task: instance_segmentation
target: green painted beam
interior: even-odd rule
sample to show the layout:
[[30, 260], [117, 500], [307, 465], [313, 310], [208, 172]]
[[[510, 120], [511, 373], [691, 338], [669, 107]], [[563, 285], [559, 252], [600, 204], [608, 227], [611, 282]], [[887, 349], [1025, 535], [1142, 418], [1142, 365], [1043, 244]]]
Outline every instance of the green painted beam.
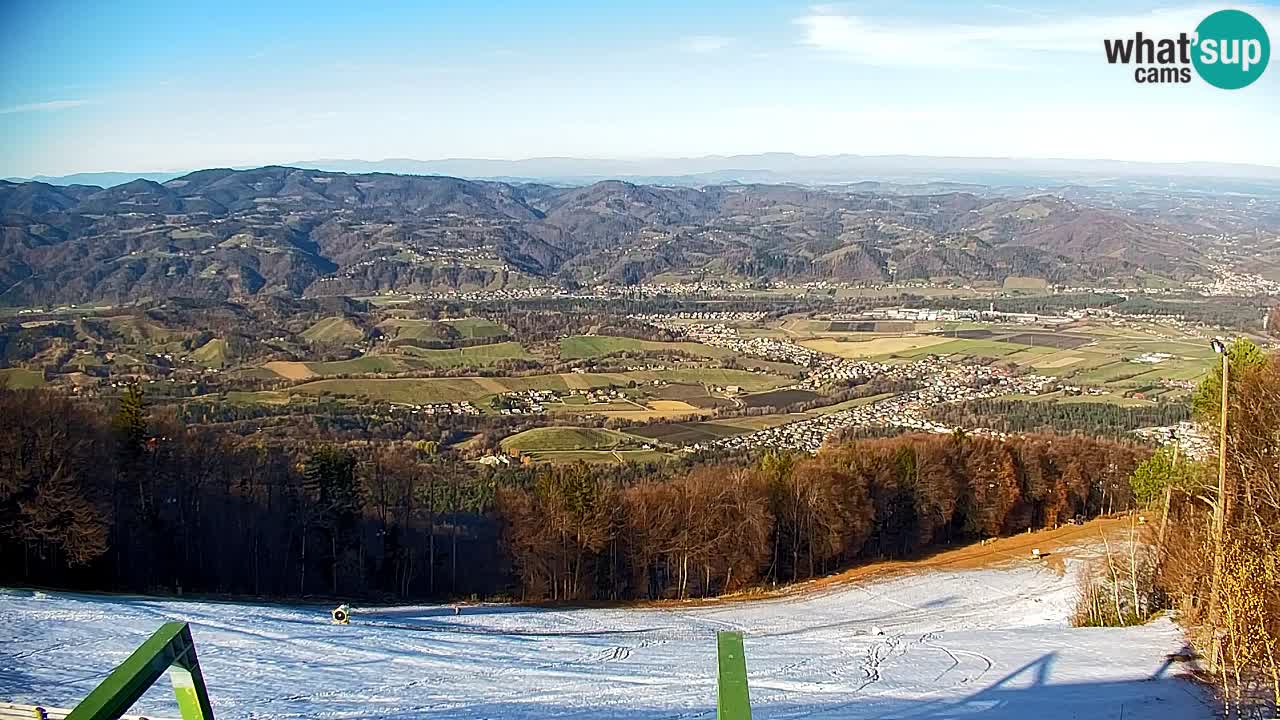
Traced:
[[718, 720], [750, 720], [751, 714], [743, 638], [742, 632], [722, 631], [717, 634], [718, 650], [717, 715]]
[[180, 622], [171, 622], [163, 625], [68, 714], [67, 720], [118, 720], [164, 674], [168, 671], [176, 695], [183, 720], [213, 720], [214, 717], [188, 625]]

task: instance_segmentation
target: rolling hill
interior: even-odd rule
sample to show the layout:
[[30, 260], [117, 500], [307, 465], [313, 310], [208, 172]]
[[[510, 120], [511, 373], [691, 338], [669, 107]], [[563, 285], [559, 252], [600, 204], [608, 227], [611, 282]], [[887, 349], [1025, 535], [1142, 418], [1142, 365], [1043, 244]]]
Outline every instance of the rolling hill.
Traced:
[[[945, 277], [999, 282], [1010, 275], [1064, 282], [1130, 278], [1144, 272], [1179, 279], [1206, 274], [1209, 262], [1197, 233], [1222, 232], [1188, 214], [1168, 224], [1138, 212], [1048, 194], [1017, 198], [961, 192], [895, 194], [860, 185], [822, 188], [749, 184], [673, 187], [606, 181], [578, 188], [376, 173], [360, 175], [282, 167], [201, 170], [161, 183], [142, 178], [111, 187], [0, 182], [0, 305], [96, 301], [117, 302], [145, 297], [238, 298], [266, 295], [322, 297], [391, 291], [474, 290], [559, 282], [635, 284], [667, 272], [703, 271], [719, 279], [872, 281]], [[1280, 212], [1260, 206], [1249, 219], [1233, 215], [1233, 233], [1280, 222]]]

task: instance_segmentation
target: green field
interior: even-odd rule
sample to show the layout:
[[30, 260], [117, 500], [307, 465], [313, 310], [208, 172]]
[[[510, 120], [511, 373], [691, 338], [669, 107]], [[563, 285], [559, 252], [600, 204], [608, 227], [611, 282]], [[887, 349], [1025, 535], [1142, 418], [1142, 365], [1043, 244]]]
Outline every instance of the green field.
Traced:
[[377, 326], [385, 336], [394, 340], [419, 341], [443, 341], [447, 339], [446, 335], [443, 331], [443, 324], [428, 320], [406, 319], [393, 318], [381, 322]]
[[464, 339], [484, 339], [504, 337], [510, 335], [506, 328], [484, 318], [472, 317], [443, 320], [441, 321], [454, 328]]
[[[182, 340], [182, 334], [141, 318], [132, 316], [106, 318], [111, 330], [132, 344], [153, 348], [159, 345]], [[77, 331], [88, 337], [93, 337], [94, 333], [89, 329], [88, 324], [82, 321], [77, 321], [76, 326]]]
[[695, 342], [663, 342], [642, 340], [622, 337], [589, 335], [566, 337], [560, 341], [560, 357], [564, 359], [579, 359], [601, 357], [620, 352], [648, 352], [679, 351], [694, 356], [706, 358], [721, 358], [733, 355], [732, 351]]
[[372, 354], [347, 360], [304, 363], [307, 369], [316, 375], [326, 377], [380, 373], [398, 373], [427, 368], [466, 367], [480, 367], [489, 366], [503, 360], [536, 359], [519, 344], [513, 341], [493, 344], [453, 349], [427, 349], [410, 346], [396, 347], [396, 354]]
[[582, 462], [596, 464], [621, 463], [652, 463], [673, 459], [673, 455], [655, 450], [646, 450], [637, 450], [536, 451], [525, 454], [537, 462], [544, 463], [569, 463]]
[[190, 354], [190, 360], [210, 368], [222, 368], [227, 366], [228, 346], [224, 339], [215, 338], [210, 340]]
[[364, 333], [349, 320], [342, 317], [330, 317], [317, 322], [301, 334], [308, 342], [320, 344], [341, 344], [359, 341], [364, 337]]
[[455, 349], [425, 349], [408, 346], [398, 348], [399, 352], [412, 358], [413, 363], [426, 367], [488, 366], [504, 360], [531, 360], [536, 358], [517, 342], [508, 341], [489, 345], [474, 346]]
[[407, 379], [327, 379], [308, 382], [291, 388], [290, 393], [306, 395], [327, 395], [352, 396], [397, 403], [424, 404], [476, 400], [494, 393], [471, 378], [439, 378]]
[[510, 436], [501, 441], [501, 446], [504, 450], [533, 451], [557, 451], [614, 449], [637, 445], [645, 441], [617, 431], [594, 428], [568, 427], [538, 427]]
[[42, 372], [19, 368], [0, 369], [0, 386], [12, 389], [27, 389], [41, 387], [44, 383], [44, 376]]
[[386, 355], [368, 355], [357, 358], [340, 361], [306, 363], [307, 368], [318, 375], [324, 376], [347, 375], [371, 373], [388, 373], [399, 372], [409, 369], [407, 365], [397, 357]]

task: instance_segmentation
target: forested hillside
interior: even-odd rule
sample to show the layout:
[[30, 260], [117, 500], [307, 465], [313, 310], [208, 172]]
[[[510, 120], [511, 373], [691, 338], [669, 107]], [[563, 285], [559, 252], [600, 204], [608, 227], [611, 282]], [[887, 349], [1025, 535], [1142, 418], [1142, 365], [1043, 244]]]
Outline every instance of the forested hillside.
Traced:
[[[639, 185], [614, 180], [573, 188], [463, 180], [440, 176], [360, 175], [282, 167], [202, 170], [162, 183], [141, 179], [110, 188], [0, 182], [0, 303], [11, 305], [97, 301], [118, 303], [143, 297], [240, 298], [257, 295], [358, 295], [385, 291], [478, 290], [546, 283], [631, 285], [668, 273], [693, 273], [720, 280], [873, 282], [946, 278], [1000, 282], [1009, 277], [1030, 276], [1052, 282], [1094, 283], [1153, 274], [1177, 281], [1211, 275], [1208, 251], [1223, 231], [1187, 218], [1165, 223], [1130, 210], [1042, 195], [1013, 199], [958, 192], [904, 195], [847, 187], [812, 188], [778, 185], [714, 185], [698, 188]], [[1260, 205], [1244, 230], [1274, 221]]]
[[773, 454], [644, 468], [577, 465], [517, 467], [496, 471], [437, 455], [433, 443], [346, 447], [264, 444], [188, 427], [147, 409], [140, 391], [128, 392], [112, 411], [48, 392], [2, 390], [0, 396], [0, 550], [6, 558], [0, 582], [113, 590], [408, 599], [476, 594], [573, 600], [706, 596], [769, 582], [788, 582], [872, 559], [910, 556], [936, 544], [1014, 533], [1130, 506], [1129, 471], [1150, 452], [1137, 445], [1075, 436], [1033, 435], [1006, 441], [966, 436], [917, 436], [853, 442], [810, 455]]

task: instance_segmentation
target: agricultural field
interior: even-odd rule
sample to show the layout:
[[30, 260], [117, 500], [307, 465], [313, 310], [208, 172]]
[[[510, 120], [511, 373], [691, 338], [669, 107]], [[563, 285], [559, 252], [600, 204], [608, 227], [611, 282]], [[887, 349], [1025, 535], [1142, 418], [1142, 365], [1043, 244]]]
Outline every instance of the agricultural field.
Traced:
[[820, 320], [797, 317], [790, 317], [778, 323], [773, 323], [766, 327], [739, 331], [744, 335], [762, 335], [781, 338], [789, 338], [796, 341], [823, 339], [871, 340], [880, 338], [915, 334], [920, 335], [936, 331], [942, 327], [942, 323], [931, 321], [891, 320]]
[[831, 332], [846, 333], [910, 333], [915, 331], [915, 325], [914, 321], [878, 320], [868, 320], [864, 321], [830, 321], [824, 330]]
[[582, 462], [594, 464], [633, 463], [656, 463], [671, 459], [673, 455], [658, 450], [632, 449], [619, 449], [617, 450], [606, 450], [532, 451], [524, 454], [535, 462], [544, 463], [573, 463]]
[[[1141, 389], [1160, 391], [1155, 387], [1165, 380], [1193, 381], [1202, 376], [1214, 357], [1206, 341], [1162, 326], [1114, 327], [1103, 323], [1075, 323], [1066, 328], [1017, 325], [1004, 326], [952, 323], [948, 328], [929, 335], [908, 335], [871, 333], [827, 335], [798, 340], [800, 344], [815, 350], [840, 357], [887, 362], [911, 361], [931, 355], [946, 355], [1017, 364], [1070, 383], [1114, 387], [1117, 391]], [[818, 321], [790, 321], [792, 332], [814, 333]], [[1151, 353], [1166, 353], [1172, 356], [1158, 362], [1142, 363], [1133, 360]]]
[[1047, 281], [1041, 278], [1018, 276], [1009, 276], [1004, 279], [1002, 287], [1007, 291], [1035, 291], [1043, 294], [1047, 289], [1048, 285]]
[[411, 364], [423, 367], [442, 367], [487, 366], [506, 360], [531, 360], [536, 358], [517, 342], [509, 341], [485, 345], [480, 345], [451, 349], [424, 349], [411, 346], [398, 347], [398, 352], [411, 358]]
[[312, 344], [338, 345], [355, 342], [364, 338], [364, 332], [348, 319], [341, 317], [330, 317], [317, 322], [303, 332], [302, 337]]
[[1030, 331], [1002, 337], [1001, 341], [1009, 343], [1025, 345], [1032, 347], [1062, 349], [1072, 349], [1092, 343], [1095, 339], [1087, 336], [1050, 332], [1040, 332]]
[[[1205, 339], [1176, 328], [1153, 323], [1082, 320], [1067, 325], [983, 324], [968, 322], [934, 323], [937, 327], [931, 330], [928, 322], [907, 322], [882, 332], [868, 332], [870, 321], [845, 321], [831, 322], [793, 317], [774, 326], [754, 331], [762, 335], [787, 339], [824, 354], [845, 358], [893, 364], [911, 362], [934, 355], [1021, 367], [1029, 371], [1058, 378], [1064, 384], [1106, 388], [1111, 394], [1093, 397], [1096, 401], [1139, 404], [1156, 399], [1177, 400], [1188, 395], [1186, 384], [1197, 382], [1212, 365], [1214, 356]], [[764, 419], [765, 426], [776, 422]]]
[[[892, 353], [890, 357], [899, 358], [914, 359], [929, 355], [955, 355], [979, 358], [997, 359], [1020, 352], [1037, 352], [1032, 346], [1012, 343], [994, 339], [949, 339], [939, 336], [943, 342], [910, 350], [905, 350]], [[1041, 348], [1039, 352], [1048, 352], [1049, 348]]]
[[408, 345], [398, 346], [395, 353], [375, 353], [347, 360], [321, 362], [275, 361], [265, 363], [263, 367], [280, 377], [291, 380], [303, 380], [321, 377], [383, 373], [399, 373], [428, 368], [469, 367], [490, 366], [505, 360], [536, 359], [520, 343], [508, 342], [449, 349], [426, 349]]
[[399, 341], [409, 341], [442, 342], [447, 340], [450, 334], [446, 329], [446, 325], [437, 321], [414, 319], [391, 318], [379, 323], [376, 327], [389, 339]]
[[618, 431], [595, 428], [569, 427], [542, 427], [531, 429], [508, 437], [500, 442], [503, 450], [534, 451], [554, 451], [619, 449], [643, 444], [644, 440]]
[[307, 380], [317, 377], [317, 374], [309, 368], [307, 363], [290, 361], [273, 361], [264, 364], [262, 368], [288, 380]]
[[691, 422], [689, 423], [661, 423], [631, 430], [632, 434], [668, 444], [683, 445], [711, 441], [724, 437], [741, 434], [744, 430], [711, 422]]
[[0, 370], [0, 387], [7, 387], [11, 389], [27, 389], [39, 387], [44, 385], [44, 376], [43, 372], [19, 368], [5, 368]]
[[212, 368], [225, 368], [228, 364], [228, 347], [225, 339], [214, 338], [192, 352], [190, 358], [197, 363]]
[[404, 371], [409, 367], [403, 360], [395, 356], [371, 354], [347, 360], [323, 362], [312, 362], [306, 363], [307, 368], [317, 376], [352, 375], [374, 373], [392, 373]]
[[455, 329], [463, 339], [488, 339], [508, 337], [510, 332], [505, 327], [484, 318], [466, 317], [467, 318], [447, 319], [440, 321]]
[[675, 351], [702, 358], [721, 358], [733, 355], [732, 351], [726, 349], [693, 342], [665, 342], [651, 341], [622, 337], [589, 335], [565, 337], [560, 341], [559, 354], [562, 359], [580, 359], [601, 357], [620, 352], [652, 352]]
[[779, 390], [748, 395], [740, 399], [748, 407], [784, 407], [792, 404], [812, 401], [820, 397], [817, 393], [806, 390], [790, 389], [792, 390]]
[[[583, 395], [570, 395], [561, 397], [559, 402], [546, 404], [547, 412], [558, 415], [577, 415], [590, 414], [608, 418], [623, 419], [641, 422], [709, 415], [714, 407], [734, 405], [733, 401], [717, 396], [707, 395], [705, 386], [698, 385], [673, 385], [659, 386], [646, 385], [631, 389], [623, 389], [620, 397], [610, 398], [606, 401], [592, 400]], [[682, 392], [671, 392], [678, 387]]]
[[1052, 353], [1035, 358], [1030, 364], [1036, 370], [1042, 372], [1060, 370], [1077, 366], [1087, 361], [1089, 356], [1071, 351], [1064, 351], [1057, 353]]
[[838, 338], [822, 338], [799, 341], [800, 345], [816, 351], [849, 359], [865, 359], [882, 356], [897, 355], [919, 351], [926, 351], [951, 342], [948, 338], [930, 335], [900, 336], [885, 336], [869, 334], [863, 336], [845, 336]]
[[496, 394], [524, 390], [553, 390], [562, 391], [614, 387], [627, 387], [633, 382], [640, 384], [658, 381], [682, 384], [719, 386], [736, 385], [748, 391], [765, 391], [789, 384], [790, 378], [738, 370], [713, 368], [680, 368], [676, 369], [610, 373], [576, 373], [486, 378], [469, 377], [455, 378], [326, 379], [309, 382], [290, 388], [289, 392], [310, 395], [332, 394], [363, 397], [371, 399], [405, 403], [425, 403], [477, 401]]
[[704, 416], [710, 412], [706, 409], [683, 401], [663, 400], [650, 400], [641, 405], [633, 407], [613, 407], [608, 409], [598, 410], [593, 407], [588, 407], [586, 411], [609, 418], [632, 420], [638, 422], [646, 422], [674, 418], [685, 418], [693, 416]]
[[[123, 316], [106, 318], [110, 331], [120, 336], [127, 342], [143, 347], [158, 349], [162, 346], [183, 340], [183, 334], [137, 316]], [[79, 332], [88, 337], [93, 337], [94, 333], [89, 327], [91, 323], [82, 318], [76, 321], [76, 327]]]

